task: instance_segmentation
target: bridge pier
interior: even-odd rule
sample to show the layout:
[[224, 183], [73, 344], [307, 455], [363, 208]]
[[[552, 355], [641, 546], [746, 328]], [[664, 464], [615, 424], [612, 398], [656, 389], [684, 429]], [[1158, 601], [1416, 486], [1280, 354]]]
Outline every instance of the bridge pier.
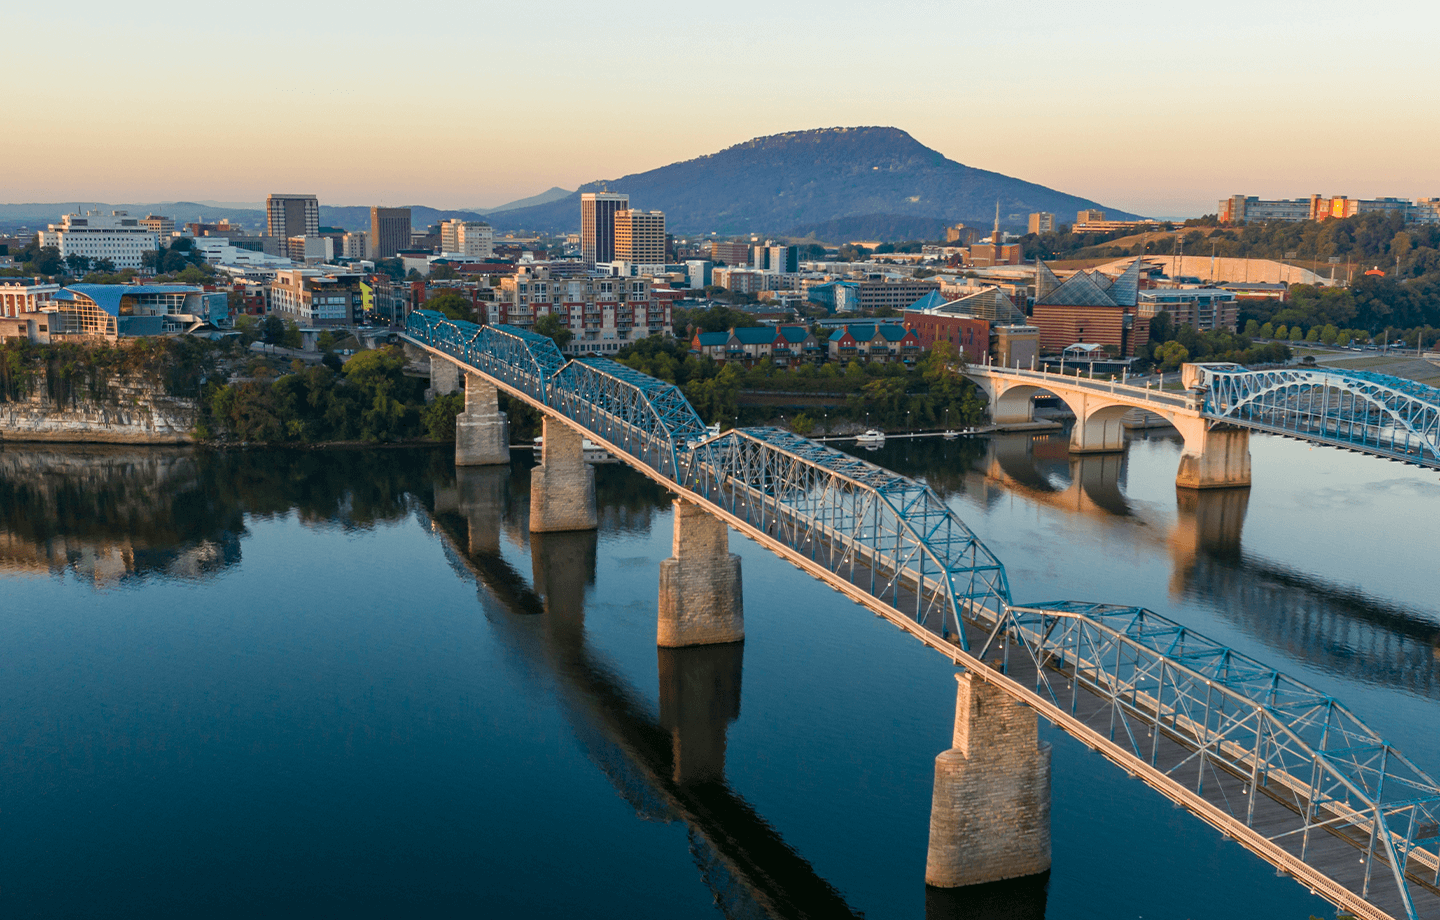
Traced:
[[1087, 393], [1079, 398], [1079, 407], [1071, 433], [1070, 453], [1081, 453], [1120, 452], [1125, 449], [1125, 435], [1124, 416], [1129, 410], [1128, 406], [1107, 405], [1091, 410], [1089, 397]]
[[1038, 720], [1034, 710], [1018, 702], [996, 686], [968, 672], [959, 675], [953, 747], [937, 756], [925, 883], [936, 888], [956, 888], [1030, 876], [1048, 871], [1051, 864], [1050, 813], [1051, 746], [1037, 742]]
[[[457, 466], [510, 465], [508, 418], [498, 409], [498, 389], [481, 375], [468, 372], [465, 376], [465, 405], [463, 413], [456, 416], [456, 450], [455, 461]], [[440, 360], [440, 364], [455, 367], [451, 362]]]
[[598, 525], [596, 506], [594, 469], [584, 460], [582, 435], [564, 423], [547, 416], [543, 423], [543, 460], [532, 472], [531, 489], [530, 531], [534, 533], [586, 530], [595, 530]]
[[677, 499], [674, 504], [673, 556], [661, 562], [657, 635], [657, 644], [662, 647], [678, 647], [741, 642], [744, 636], [740, 557], [728, 551], [728, 527], [724, 522], [693, 503]]
[[658, 648], [660, 723], [672, 736], [672, 779], [679, 785], [724, 781], [728, 725], [739, 717], [744, 645], [740, 643], [682, 648]]
[[1183, 426], [1178, 425], [1184, 437], [1184, 447], [1182, 451], [1176, 483], [1180, 488], [1199, 489], [1246, 487], [1251, 486], [1251, 459], [1249, 449], [1249, 433], [1247, 429], [1218, 427], [1210, 429], [1204, 419], [1196, 419]]
[[430, 354], [430, 371], [431, 385], [427, 394], [427, 398], [454, 393], [460, 389], [460, 368], [458, 364], [434, 354]]

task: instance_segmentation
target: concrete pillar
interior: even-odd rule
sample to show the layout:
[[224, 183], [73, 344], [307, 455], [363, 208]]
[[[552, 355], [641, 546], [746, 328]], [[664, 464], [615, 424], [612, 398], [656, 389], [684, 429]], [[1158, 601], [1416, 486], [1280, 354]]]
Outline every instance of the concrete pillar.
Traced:
[[530, 529], [533, 533], [595, 529], [597, 525], [594, 478], [594, 470], [583, 458], [583, 439], [579, 432], [565, 424], [547, 416], [543, 424], [543, 462], [532, 470]]
[[454, 362], [438, 355], [430, 354], [430, 367], [431, 385], [427, 394], [429, 398], [441, 395], [446, 395], [459, 391], [460, 366]]
[[953, 747], [937, 756], [926, 873], [927, 886], [955, 888], [1029, 876], [1048, 871], [1051, 863], [1050, 818], [1051, 746], [1037, 742], [1038, 721], [1034, 711], [983, 679], [968, 672], [957, 676], [959, 683]]
[[1127, 409], [1122, 406], [1111, 406], [1098, 408], [1090, 411], [1088, 395], [1081, 398], [1081, 411], [1077, 413], [1071, 433], [1070, 452], [1076, 453], [1116, 452], [1124, 450], [1125, 440], [1124, 416]]
[[743, 643], [658, 649], [660, 723], [672, 736], [672, 779], [679, 785], [724, 781], [727, 728], [739, 716], [743, 657]]
[[456, 467], [457, 510], [466, 520], [468, 527], [468, 552], [472, 554], [499, 554], [501, 530], [508, 493], [510, 469], [490, 466], [486, 467]]
[[498, 392], [495, 386], [479, 374], [466, 373], [465, 410], [456, 417], [456, 466], [508, 465], [510, 461], [508, 419], [498, 408]]
[[990, 413], [992, 423], [997, 425], [1020, 424], [1034, 421], [1034, 406], [1032, 398], [1038, 391], [1035, 387], [1026, 385], [1017, 386], [1002, 390], [1003, 383], [998, 382], [989, 385], [981, 384], [990, 398]]
[[594, 584], [597, 559], [597, 534], [592, 530], [531, 535], [532, 576], [534, 588], [544, 602], [546, 640], [555, 656], [554, 663], [562, 667], [572, 666], [585, 648], [585, 599], [587, 588]]
[[1199, 423], [1180, 428], [1185, 439], [1176, 480], [1177, 487], [1196, 489], [1247, 487], [1251, 485], [1251, 460], [1248, 446], [1249, 430], [1236, 428], [1208, 428], [1202, 420], [1195, 420]]
[[662, 648], [740, 642], [744, 637], [740, 558], [728, 551], [728, 526], [695, 503], [676, 500], [674, 504], [673, 556], [661, 562], [657, 643]]

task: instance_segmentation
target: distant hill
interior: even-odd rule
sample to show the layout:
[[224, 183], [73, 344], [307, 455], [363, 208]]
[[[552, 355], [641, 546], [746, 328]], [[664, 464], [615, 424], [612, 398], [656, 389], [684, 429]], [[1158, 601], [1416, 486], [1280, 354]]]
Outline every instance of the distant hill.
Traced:
[[668, 226], [677, 232], [763, 233], [776, 234], [842, 219], [881, 215], [888, 221], [906, 218], [990, 226], [998, 198], [1003, 226], [1023, 229], [1028, 212], [1049, 211], [1064, 222], [1083, 208], [1099, 208], [1121, 220], [1134, 215], [1040, 185], [960, 164], [925, 146], [905, 132], [890, 126], [807, 130], [758, 138], [713, 154], [605, 182], [588, 183], [571, 195], [542, 205], [507, 210], [491, 216], [496, 228], [564, 232], [578, 229], [580, 193], [605, 189], [627, 193], [636, 208], [664, 210]]
[[546, 204], [573, 195], [572, 191], [555, 186], [539, 194], [490, 208], [475, 208], [469, 209], [481, 214], [491, 214], [503, 211]]

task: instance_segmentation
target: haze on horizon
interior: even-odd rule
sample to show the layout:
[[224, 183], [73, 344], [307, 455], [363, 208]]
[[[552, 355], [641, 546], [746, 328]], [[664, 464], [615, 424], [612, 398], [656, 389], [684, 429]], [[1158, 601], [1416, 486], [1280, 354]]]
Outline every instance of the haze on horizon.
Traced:
[[549, 189], [638, 172], [713, 152], [757, 136], [816, 127], [876, 125], [896, 126], [953, 159], [1146, 215], [1175, 216], [1213, 212], [1217, 198], [1239, 193], [1291, 198], [1312, 194], [1440, 196], [1440, 123], [1428, 116], [1440, 6], [1412, 2], [1362, 6], [1328, 0], [1259, 4], [1225, 0], [1186, 10], [1122, 0], [1081, 4], [1039, 0], [998, 11], [994, 4], [916, 0], [888, 4], [731, 2], [723, 17], [649, 0], [605, 6], [556, 1], [539, 16], [522, 8], [444, 0], [406, 9], [366, 0], [340, 8], [259, 0], [241, 10], [150, 0], [125, 5], [78, 0], [62, 7], [31, 5], [8, 13], [11, 71], [35, 76], [11, 97], [9, 135], [0, 147], [0, 202], [261, 200], [270, 192], [315, 192], [326, 205], [423, 204], [439, 207], [492, 206]]

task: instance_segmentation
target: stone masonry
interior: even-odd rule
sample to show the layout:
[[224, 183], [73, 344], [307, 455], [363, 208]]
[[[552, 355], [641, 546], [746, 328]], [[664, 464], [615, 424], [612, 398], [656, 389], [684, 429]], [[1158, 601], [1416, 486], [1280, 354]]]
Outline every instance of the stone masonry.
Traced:
[[595, 529], [597, 525], [593, 468], [584, 460], [582, 435], [564, 423], [547, 416], [544, 420], [543, 437], [543, 460], [532, 472], [531, 489], [530, 531], [538, 533]]
[[676, 500], [674, 504], [673, 556], [661, 562], [657, 643], [662, 648], [737, 642], [744, 639], [740, 557], [728, 551], [728, 527], [723, 521], [691, 502]]
[[426, 395], [431, 397], [450, 394], [459, 390], [460, 369], [459, 365], [437, 354], [430, 354], [430, 371], [431, 383], [430, 392]]
[[[481, 375], [467, 373], [465, 380], [465, 409], [456, 419], [456, 466], [509, 465], [510, 459], [508, 420], [505, 414], [498, 410], [498, 389]], [[434, 359], [436, 364], [450, 364], [450, 362]]]
[[1023, 877], [1047, 871], [1051, 863], [1050, 814], [1051, 746], [1037, 742], [1038, 721], [1035, 712], [994, 685], [968, 672], [959, 676], [953, 747], [937, 756], [926, 874], [926, 885], [951, 888]]

